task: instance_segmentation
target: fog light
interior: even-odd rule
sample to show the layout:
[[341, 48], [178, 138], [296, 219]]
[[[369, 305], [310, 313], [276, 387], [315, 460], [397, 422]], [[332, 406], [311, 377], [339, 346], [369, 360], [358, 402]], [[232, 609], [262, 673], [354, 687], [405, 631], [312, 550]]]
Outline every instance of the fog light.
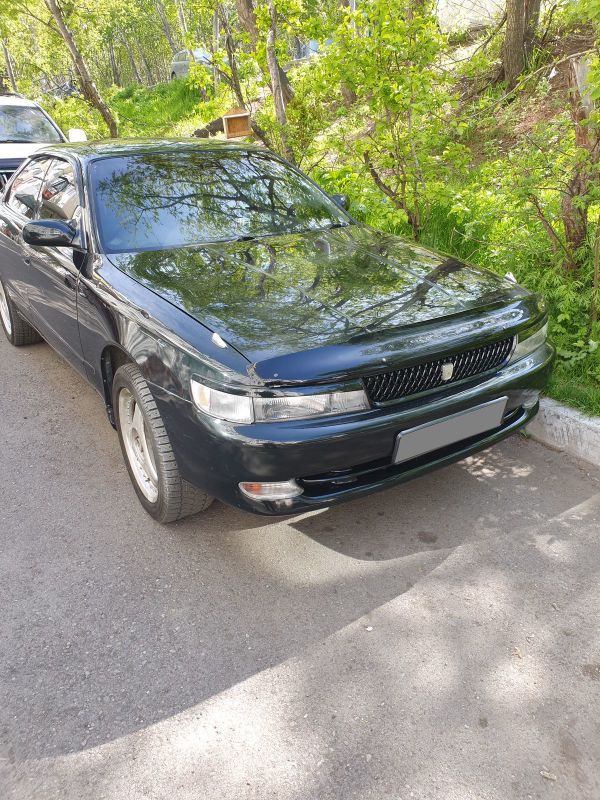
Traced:
[[303, 491], [296, 481], [292, 479], [291, 480], [279, 482], [239, 482], [239, 488], [243, 494], [253, 499], [258, 499], [268, 501], [290, 499], [300, 495]]
[[521, 404], [524, 408], [528, 410], [534, 407], [538, 403], [540, 395], [540, 392], [536, 390], [526, 390], [521, 393]]

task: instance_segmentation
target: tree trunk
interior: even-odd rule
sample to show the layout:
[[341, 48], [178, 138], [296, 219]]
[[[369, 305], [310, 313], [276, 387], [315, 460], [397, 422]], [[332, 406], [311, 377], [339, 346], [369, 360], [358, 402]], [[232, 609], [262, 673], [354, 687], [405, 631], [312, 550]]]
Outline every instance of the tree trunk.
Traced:
[[133, 77], [139, 86], [142, 84], [141, 76], [136, 63], [133, 51], [126, 37], [122, 34], [121, 39], [126, 51], [131, 68]]
[[111, 70], [112, 80], [113, 84], [117, 86], [121, 86], [121, 79], [116, 60], [115, 52], [114, 48], [114, 44], [112, 36], [109, 41], [109, 55]]
[[237, 59], [235, 51], [235, 42], [231, 33], [223, 8], [220, 4], [218, 8], [221, 15], [221, 23], [225, 37], [225, 47], [228, 59], [231, 76], [228, 81], [237, 101], [242, 108], [246, 109], [246, 102], [242, 92], [237, 65]]
[[[214, 53], [219, 49], [220, 29], [219, 11], [217, 7], [213, 14], [213, 63], [214, 61]], [[220, 72], [215, 63], [213, 66], [213, 79], [215, 92], [217, 92], [220, 81]]]
[[578, 169], [569, 181], [562, 200], [561, 209], [566, 243], [571, 256], [564, 265], [569, 269], [573, 269], [579, 264], [581, 249], [587, 242], [589, 195], [589, 180], [583, 169]]
[[524, 46], [526, 25], [525, 8], [526, 0], [507, 0], [506, 11], [507, 16], [505, 37], [503, 49], [503, 66], [506, 85], [509, 90], [514, 88], [525, 66], [525, 50]]
[[156, 10], [164, 33], [171, 48], [173, 54], [177, 53], [181, 48], [177, 46], [172, 31], [170, 24], [161, 0], [154, 0], [154, 5]]
[[176, 6], [179, 24], [184, 38], [187, 37], [188, 31], [188, 26], [185, 14], [185, 10], [181, 1], [182, 0], [177, 0]]
[[281, 139], [283, 154], [291, 163], [295, 163], [294, 154], [289, 144], [287, 132], [287, 123], [286, 104], [283, 93], [283, 89], [280, 78], [280, 70], [276, 54], [276, 25], [277, 21], [275, 8], [271, 0], [269, 2], [270, 28], [267, 36], [266, 49], [267, 62], [272, 86], [276, 117], [281, 129]]
[[236, 0], [236, 7], [239, 21], [243, 29], [249, 34], [253, 49], [255, 52], [258, 44], [258, 31], [253, 3], [252, 0]]
[[[257, 50], [259, 35], [254, 7], [253, 0], [236, 0], [236, 7], [239, 21], [242, 27], [248, 33], [255, 53]], [[287, 105], [293, 97], [293, 90], [285, 72], [277, 61], [277, 72], [283, 100], [284, 104]], [[269, 75], [271, 71], [269, 67]]]
[[357, 95], [347, 82], [342, 81], [340, 85], [341, 94], [345, 105], [349, 107], [355, 104], [357, 100]]
[[571, 263], [565, 266], [573, 268], [578, 265], [583, 247], [587, 244], [588, 224], [588, 214], [592, 199], [590, 191], [594, 180], [596, 166], [600, 161], [600, 132], [595, 131], [587, 122], [589, 112], [584, 101], [577, 79], [577, 62], [570, 61], [569, 84], [571, 108], [571, 117], [575, 130], [575, 143], [585, 154], [575, 169], [568, 183], [562, 199], [562, 218], [567, 246], [572, 256]]
[[152, 86], [155, 82], [154, 75], [147, 59], [144, 52], [144, 47], [142, 46], [139, 50], [140, 55], [141, 59], [147, 79], [148, 85]]
[[3, 39], [2, 44], [6, 69], [6, 73], [10, 83], [13, 92], [18, 92], [18, 90], [10, 54], [5, 41]]
[[525, 55], [528, 57], [532, 50], [539, 21], [540, 16], [541, 0], [526, 0], [525, 19], [524, 45]]
[[92, 78], [86, 63], [78, 48], [72, 33], [65, 20], [61, 9], [55, 0], [45, 0], [45, 4], [53, 17], [60, 33], [68, 49], [75, 69], [79, 78], [81, 89], [85, 99], [92, 106], [98, 110], [109, 129], [111, 137], [116, 138], [118, 134], [118, 128], [116, 120], [112, 112], [101, 96]]

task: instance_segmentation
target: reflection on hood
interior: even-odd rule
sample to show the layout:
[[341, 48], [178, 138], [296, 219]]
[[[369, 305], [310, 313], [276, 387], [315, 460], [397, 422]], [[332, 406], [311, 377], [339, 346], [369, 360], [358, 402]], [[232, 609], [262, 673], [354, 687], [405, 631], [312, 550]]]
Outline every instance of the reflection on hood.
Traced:
[[394, 327], [411, 325], [523, 296], [526, 292], [491, 273], [471, 268], [453, 258], [441, 256], [404, 240], [354, 224], [348, 228], [264, 238], [255, 241], [219, 244], [110, 256], [117, 267], [213, 329], [253, 361], [263, 358], [369, 336]]

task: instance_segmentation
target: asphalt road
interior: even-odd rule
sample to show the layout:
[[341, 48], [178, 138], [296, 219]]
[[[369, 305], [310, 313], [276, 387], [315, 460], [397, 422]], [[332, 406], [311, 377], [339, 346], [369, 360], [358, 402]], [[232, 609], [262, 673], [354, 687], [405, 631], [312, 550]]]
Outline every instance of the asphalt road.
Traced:
[[290, 800], [409, 798], [445, 800], [594, 799], [600, 798], [600, 475], [568, 458], [518, 436], [476, 457], [386, 493], [337, 508], [273, 522], [215, 504], [205, 515], [166, 528], [153, 523], [137, 503], [99, 397], [45, 345], [17, 350], [0, 341], [0, 797], [4, 800], [237, 800], [247, 798]]

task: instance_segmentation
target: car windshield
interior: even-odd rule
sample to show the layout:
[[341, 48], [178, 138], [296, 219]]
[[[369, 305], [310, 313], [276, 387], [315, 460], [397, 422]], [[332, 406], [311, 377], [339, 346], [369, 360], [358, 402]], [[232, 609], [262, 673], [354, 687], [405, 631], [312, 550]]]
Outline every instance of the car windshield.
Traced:
[[0, 142], [31, 143], [53, 143], [62, 141], [59, 132], [43, 113], [40, 109], [32, 106], [6, 105], [0, 105]]
[[108, 253], [152, 250], [299, 232], [349, 224], [350, 220], [338, 206], [306, 178], [269, 153], [241, 151], [174, 151], [152, 152], [138, 155], [102, 158], [92, 163], [90, 176], [98, 230], [103, 250]]

